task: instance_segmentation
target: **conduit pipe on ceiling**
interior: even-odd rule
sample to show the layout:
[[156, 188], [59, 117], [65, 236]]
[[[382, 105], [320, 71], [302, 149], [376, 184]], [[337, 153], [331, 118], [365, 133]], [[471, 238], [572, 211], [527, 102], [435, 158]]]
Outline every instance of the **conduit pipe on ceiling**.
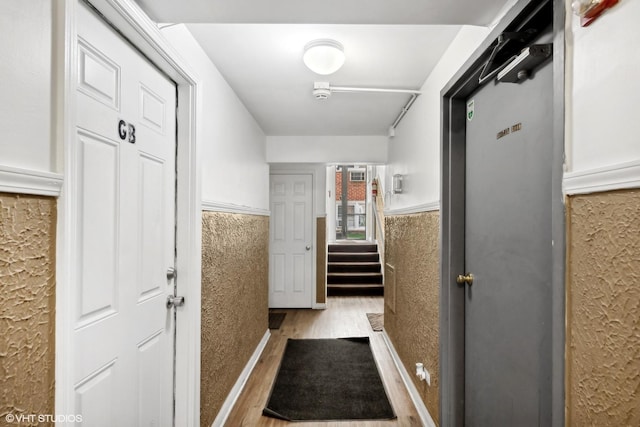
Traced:
[[390, 136], [394, 136], [392, 130], [395, 130], [398, 125], [408, 111], [411, 107], [420, 93], [413, 93], [411, 97], [407, 103], [402, 109], [398, 116], [390, 128]]
[[325, 100], [329, 98], [331, 94], [335, 92], [340, 93], [361, 93], [365, 92], [370, 93], [390, 93], [409, 94], [412, 96], [405, 105], [393, 123], [389, 128], [389, 135], [390, 137], [394, 136], [396, 128], [409, 110], [417, 98], [422, 93], [419, 90], [403, 89], [373, 88], [361, 87], [331, 86], [329, 82], [315, 82], [313, 93], [317, 100]]
[[371, 88], [353, 87], [333, 86], [329, 86], [331, 92], [367, 92], [390, 93], [397, 93], [416, 94], [418, 95], [422, 93], [418, 90], [400, 89]]

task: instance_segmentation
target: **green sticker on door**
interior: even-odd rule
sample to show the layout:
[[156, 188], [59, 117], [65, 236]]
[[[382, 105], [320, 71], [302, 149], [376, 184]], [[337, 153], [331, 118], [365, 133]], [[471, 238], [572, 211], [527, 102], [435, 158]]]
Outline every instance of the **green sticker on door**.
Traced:
[[474, 116], [474, 100], [472, 100], [467, 103], [467, 117], [468, 121], [472, 121]]

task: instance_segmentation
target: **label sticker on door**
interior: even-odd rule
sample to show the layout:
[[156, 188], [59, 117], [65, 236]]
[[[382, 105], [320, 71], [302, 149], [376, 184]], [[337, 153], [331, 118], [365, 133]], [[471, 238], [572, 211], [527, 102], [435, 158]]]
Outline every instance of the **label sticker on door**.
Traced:
[[468, 122], [469, 121], [472, 121], [474, 116], [474, 110], [475, 112], [474, 105], [474, 100], [472, 100], [467, 103], [467, 113], [466, 113]]

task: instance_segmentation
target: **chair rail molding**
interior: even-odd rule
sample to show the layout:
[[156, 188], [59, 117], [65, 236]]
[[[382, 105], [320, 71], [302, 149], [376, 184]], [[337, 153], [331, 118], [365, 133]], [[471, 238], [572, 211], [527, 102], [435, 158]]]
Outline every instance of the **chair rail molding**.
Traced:
[[202, 200], [202, 211], [213, 212], [220, 212], [242, 214], [265, 216], [270, 216], [270, 212], [268, 209], [264, 209], [247, 206], [221, 202], [213, 201], [206, 201]]
[[433, 201], [418, 205], [407, 207], [391, 209], [385, 209], [383, 212], [385, 216], [402, 215], [419, 213], [436, 211], [440, 211], [440, 200]]
[[58, 197], [61, 192], [63, 181], [63, 175], [61, 174], [12, 167], [4, 165], [0, 165], [0, 192]]
[[640, 188], [640, 159], [628, 162], [620, 163], [603, 167], [579, 171], [565, 173], [563, 181], [563, 187], [565, 195], [571, 195], [584, 194], [634, 188]]

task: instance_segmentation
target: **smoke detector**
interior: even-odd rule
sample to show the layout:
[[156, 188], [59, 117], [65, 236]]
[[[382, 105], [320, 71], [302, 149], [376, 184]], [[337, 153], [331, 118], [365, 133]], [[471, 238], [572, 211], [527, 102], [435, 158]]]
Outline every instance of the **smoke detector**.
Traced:
[[328, 82], [314, 82], [314, 88], [312, 93], [317, 100], [324, 100], [328, 99], [331, 95], [330, 83]]

